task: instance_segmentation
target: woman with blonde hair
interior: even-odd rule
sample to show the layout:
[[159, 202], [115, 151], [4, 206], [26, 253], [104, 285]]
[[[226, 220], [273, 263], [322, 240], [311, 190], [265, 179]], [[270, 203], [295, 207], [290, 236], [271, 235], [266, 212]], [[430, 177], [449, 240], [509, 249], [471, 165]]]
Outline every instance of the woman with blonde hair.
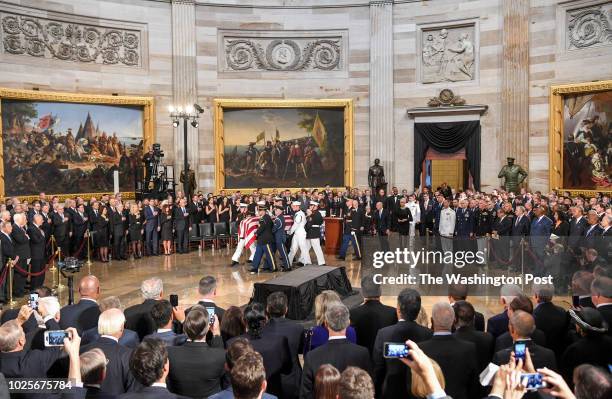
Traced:
[[131, 203], [128, 221], [128, 227], [130, 242], [130, 249], [134, 257], [134, 259], [138, 259], [142, 257], [142, 236], [144, 231], [142, 217], [139, 207], [137, 203]]
[[[325, 313], [327, 309], [332, 303], [341, 302], [339, 295], [335, 291], [329, 290], [325, 290], [315, 297], [315, 321], [317, 325], [307, 330], [304, 342], [304, 356], [309, 351], [318, 347], [326, 343], [329, 338], [329, 333], [325, 325]], [[356, 343], [356, 333], [353, 327], [349, 326], [346, 332], [347, 340], [353, 343]]]
[[[414, 371], [411, 367], [411, 392], [414, 398], [423, 399], [427, 398], [428, 394], [430, 394], [429, 389], [420, 375], [414, 372]], [[444, 376], [438, 363], [434, 359], [428, 358], [431, 362], [437, 379], [443, 391], [445, 387], [445, 381]]]

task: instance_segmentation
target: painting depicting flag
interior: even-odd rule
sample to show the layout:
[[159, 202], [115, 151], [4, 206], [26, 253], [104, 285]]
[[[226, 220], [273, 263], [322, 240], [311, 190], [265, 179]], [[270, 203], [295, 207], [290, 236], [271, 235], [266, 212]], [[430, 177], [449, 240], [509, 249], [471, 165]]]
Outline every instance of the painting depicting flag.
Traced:
[[312, 136], [316, 142], [320, 150], [322, 155], [327, 152], [327, 132], [325, 127], [317, 112], [312, 130]]
[[280, 133], [278, 129], [276, 129], [276, 140], [280, 140]]
[[265, 131], [263, 131], [257, 135], [256, 139], [256, 143], [259, 143], [261, 141], [265, 141]]

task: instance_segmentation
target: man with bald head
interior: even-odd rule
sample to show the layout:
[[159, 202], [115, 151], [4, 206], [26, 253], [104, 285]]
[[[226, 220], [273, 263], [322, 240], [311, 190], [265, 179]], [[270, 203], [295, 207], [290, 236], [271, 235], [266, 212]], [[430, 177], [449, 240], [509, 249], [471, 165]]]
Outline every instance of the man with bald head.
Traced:
[[[16, 213], [14, 216], [14, 222], [11, 237], [14, 245], [15, 255], [19, 257], [17, 266], [26, 272], [28, 270], [28, 266], [31, 256], [29, 235], [27, 233], [27, 219], [25, 214], [21, 213]], [[13, 278], [13, 297], [19, 298], [25, 294], [25, 285], [27, 278], [27, 276], [16, 269], [15, 268]]]
[[[530, 354], [533, 365], [535, 369], [546, 367], [555, 370], [557, 369], [555, 354], [552, 350], [536, 344], [530, 338], [535, 328], [535, 321], [532, 315], [522, 310], [516, 310], [511, 315], [509, 321], [509, 332], [515, 344], [518, 341], [524, 341]], [[514, 345], [508, 348], [503, 349], [495, 353], [492, 362], [498, 365], [507, 364], [510, 360], [511, 353], [514, 349]]]
[[100, 291], [99, 280], [94, 275], [89, 275], [82, 278], [79, 283], [78, 290], [80, 298], [78, 303], [66, 305], [61, 310], [60, 324], [63, 329], [70, 327], [74, 327], [78, 330], [80, 334], [85, 330], [95, 327], [97, 323], [100, 312], [97, 301], [100, 296]]
[[[43, 270], [45, 262], [47, 237], [42, 228], [44, 220], [42, 215], [40, 213], [32, 215], [32, 222], [28, 228], [28, 234], [30, 238], [30, 244], [31, 260], [30, 264], [32, 273], [37, 273]], [[31, 291], [43, 285], [45, 277], [44, 273], [40, 275], [31, 277]]]

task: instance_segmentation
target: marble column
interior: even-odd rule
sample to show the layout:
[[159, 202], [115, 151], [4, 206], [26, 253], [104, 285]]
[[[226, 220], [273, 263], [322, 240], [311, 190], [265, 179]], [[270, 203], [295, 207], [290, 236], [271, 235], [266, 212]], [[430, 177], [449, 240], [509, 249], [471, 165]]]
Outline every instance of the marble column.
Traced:
[[[196, 80], [197, 76], [196, 63], [196, 38], [195, 15], [195, 0], [172, 0], [172, 58], [173, 80], [173, 104], [180, 106], [192, 105], [197, 102], [197, 87]], [[198, 129], [188, 124], [188, 133], [187, 154], [190, 165], [196, 174], [196, 181], [198, 181]], [[183, 127], [182, 122], [178, 129], [175, 129], [174, 141], [175, 155], [175, 174], [177, 181], [180, 173], [183, 169], [184, 149]]]
[[394, 124], [394, 114], [393, 59], [393, 0], [371, 0], [370, 5], [370, 117], [370, 162], [373, 163], [374, 159], [379, 158], [385, 170], [386, 179], [389, 184], [388, 189], [395, 183]]
[[503, 10], [503, 48], [502, 71], [501, 128], [499, 142], [499, 157], [502, 164], [506, 163], [506, 157], [515, 157], [516, 163], [526, 168], [529, 164], [528, 150], [529, 146], [529, 6], [530, 0], [505, 0], [501, 2]]

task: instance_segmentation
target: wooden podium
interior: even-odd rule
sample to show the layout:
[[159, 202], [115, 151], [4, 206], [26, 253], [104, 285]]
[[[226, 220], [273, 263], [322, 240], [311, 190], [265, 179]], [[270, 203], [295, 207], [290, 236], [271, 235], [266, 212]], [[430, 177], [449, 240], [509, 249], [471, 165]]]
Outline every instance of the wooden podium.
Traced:
[[340, 248], [342, 243], [342, 239], [343, 219], [341, 218], [329, 217], [324, 218], [325, 224], [325, 250], [324, 248], [326, 254], [337, 254]]

